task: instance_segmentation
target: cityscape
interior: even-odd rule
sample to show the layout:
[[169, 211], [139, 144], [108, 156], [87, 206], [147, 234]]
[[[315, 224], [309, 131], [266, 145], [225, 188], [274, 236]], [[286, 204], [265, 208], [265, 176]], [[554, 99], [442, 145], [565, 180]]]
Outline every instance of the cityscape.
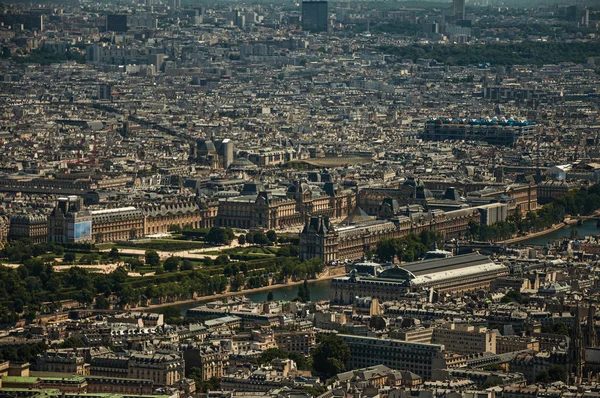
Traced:
[[597, 398], [600, 394], [600, 4], [598, 0], [121, 0], [8, 0], [0, 5], [0, 398]]

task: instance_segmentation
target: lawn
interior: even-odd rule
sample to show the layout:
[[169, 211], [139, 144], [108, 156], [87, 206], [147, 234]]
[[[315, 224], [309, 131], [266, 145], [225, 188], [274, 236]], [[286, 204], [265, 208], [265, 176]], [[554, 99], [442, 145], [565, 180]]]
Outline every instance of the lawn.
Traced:
[[202, 242], [186, 241], [163, 239], [156, 239], [154, 240], [141, 242], [125, 241], [119, 241], [113, 246], [118, 248], [129, 249], [153, 250], [162, 251], [184, 251], [201, 249], [209, 246]]

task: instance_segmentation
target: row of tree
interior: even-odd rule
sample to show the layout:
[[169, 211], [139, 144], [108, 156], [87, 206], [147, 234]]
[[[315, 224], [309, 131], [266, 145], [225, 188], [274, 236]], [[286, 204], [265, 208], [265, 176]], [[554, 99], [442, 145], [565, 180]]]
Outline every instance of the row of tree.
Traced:
[[419, 235], [411, 234], [401, 238], [387, 239], [378, 242], [375, 249], [371, 254], [376, 256], [379, 261], [384, 262], [392, 261], [396, 257], [405, 262], [409, 262], [414, 261], [423, 257], [427, 251], [431, 250], [437, 244], [442, 245], [443, 241], [442, 236], [438, 233], [431, 231], [422, 231]]
[[254, 244], [262, 246], [269, 246], [275, 244], [277, 241], [277, 235], [275, 231], [270, 230], [265, 233], [261, 231], [255, 232], [250, 232], [243, 234], [238, 237], [238, 241], [240, 245], [249, 244]]
[[[75, 299], [83, 305], [95, 304], [96, 308], [108, 308], [113, 300], [118, 306], [137, 305], [145, 299], [155, 302], [167, 302], [221, 293], [229, 286], [234, 290], [267, 286], [271, 283], [283, 283], [290, 279], [299, 280], [315, 277], [324, 270], [322, 262], [316, 259], [302, 262], [298, 257], [273, 257], [245, 262], [230, 262], [226, 254], [219, 259], [212, 261], [210, 266], [196, 267], [188, 260], [173, 256], [162, 262], [155, 250], [148, 250], [143, 262], [167, 272], [148, 277], [128, 277], [126, 267], [120, 267], [110, 274], [93, 273], [76, 265], [63, 272], [55, 272], [53, 268], [54, 257], [60, 252], [60, 246], [48, 245], [33, 245], [28, 240], [9, 243], [1, 252], [24, 263], [16, 268], [0, 267], [0, 323], [10, 323], [22, 316], [32, 320], [39, 311], [50, 311], [61, 308], [61, 300]], [[140, 259], [130, 258], [125, 261], [133, 269], [143, 265]], [[115, 249], [105, 255], [114, 259], [120, 258], [119, 251]], [[72, 262], [76, 258], [68, 257]]]
[[479, 45], [465, 44], [452, 45], [438, 44], [425, 45], [417, 44], [405, 46], [384, 45], [379, 47], [382, 52], [394, 55], [399, 59], [410, 59], [414, 61], [418, 59], [432, 59], [450, 65], [477, 65], [483, 63], [489, 63], [493, 65], [536, 65], [555, 64], [566, 62], [585, 63], [588, 58], [600, 56], [600, 46], [593, 42], [541, 42], [526, 41], [517, 43], [488, 43]]
[[583, 187], [579, 189], [571, 190], [564, 196], [544, 206], [536, 212], [528, 212], [523, 218], [516, 214], [509, 216], [505, 222], [499, 222], [489, 226], [483, 226], [476, 222], [471, 222], [467, 231], [470, 238], [474, 240], [485, 241], [495, 241], [509, 239], [517, 234], [522, 234], [541, 231], [563, 221], [566, 215], [576, 216], [581, 215], [585, 216], [590, 215], [600, 209], [600, 186], [596, 184], [588, 188]]

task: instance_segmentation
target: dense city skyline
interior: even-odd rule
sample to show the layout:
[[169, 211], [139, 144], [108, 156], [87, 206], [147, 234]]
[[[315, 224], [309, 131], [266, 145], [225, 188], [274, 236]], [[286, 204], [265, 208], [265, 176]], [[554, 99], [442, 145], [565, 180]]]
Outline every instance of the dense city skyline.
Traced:
[[2, 2], [0, 12], [0, 397], [179, 398], [594, 398], [600, 391], [600, 351], [597, 308], [600, 294], [600, 6], [597, 1], [514, 0], [388, 1], [315, 1], [53, 0]]

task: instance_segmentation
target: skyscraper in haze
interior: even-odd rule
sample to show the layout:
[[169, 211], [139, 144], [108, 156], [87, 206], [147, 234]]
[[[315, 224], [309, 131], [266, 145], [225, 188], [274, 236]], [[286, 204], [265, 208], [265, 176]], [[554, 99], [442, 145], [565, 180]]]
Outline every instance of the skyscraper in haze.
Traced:
[[128, 16], [123, 14], [110, 14], [106, 16], [106, 31], [122, 32], [126, 32], [128, 29]]
[[302, 1], [302, 26], [303, 30], [314, 32], [328, 32], [328, 1], [318, 0], [320, 1]]
[[465, 0], [453, 0], [453, 15], [458, 19], [465, 19]]

